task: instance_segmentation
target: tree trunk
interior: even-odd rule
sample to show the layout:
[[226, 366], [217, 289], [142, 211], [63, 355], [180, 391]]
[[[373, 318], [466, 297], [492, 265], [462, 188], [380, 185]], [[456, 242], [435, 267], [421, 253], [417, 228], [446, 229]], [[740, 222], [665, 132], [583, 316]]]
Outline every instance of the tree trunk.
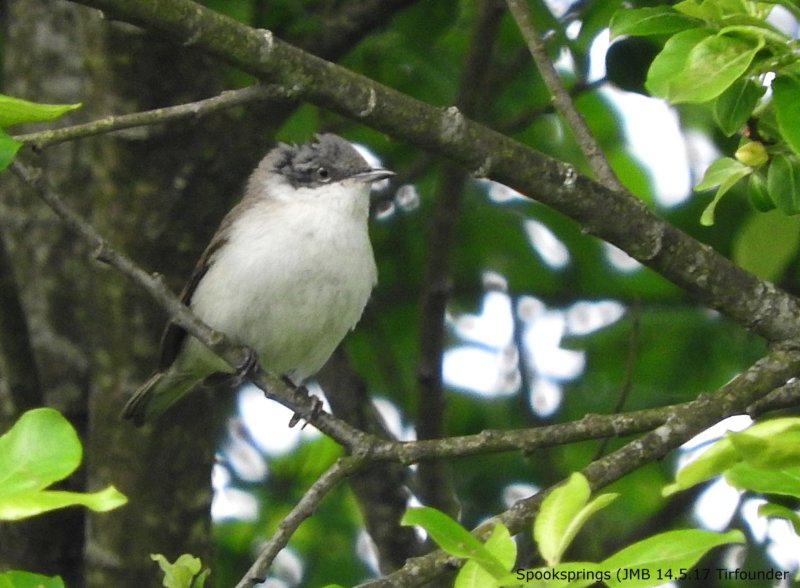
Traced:
[[[37, 361], [44, 403], [61, 409], [77, 429], [85, 445], [85, 465], [67, 481], [68, 488], [94, 490], [112, 483], [131, 498], [129, 505], [102, 515], [75, 507], [0, 528], [0, 566], [63, 576], [68, 586], [131, 586], [154, 585], [157, 568], [148, 555], [161, 552], [170, 560], [187, 551], [211, 565], [210, 522], [210, 475], [223, 412], [211, 410], [207, 395], [197, 394], [154, 426], [139, 431], [118, 417], [123, 402], [155, 365], [163, 315], [115, 272], [106, 271], [76, 237], [67, 232], [32, 192], [3, 175], [0, 221]], [[222, 214], [236, 198], [248, 157], [216, 156], [228, 113], [192, 126], [153, 128], [48, 147], [42, 155], [22, 153], [23, 162], [42, 168], [62, 198], [92, 222], [113, 244], [149, 269], [162, 272], [177, 291]], [[221, 90], [218, 67], [196, 52], [185, 51], [129, 25], [104, 21], [99, 13], [64, 2], [33, 0], [8, 0], [3, 92], [40, 102], [83, 102], [69, 122], [85, 121], [112, 113], [131, 112], [205, 97]]]

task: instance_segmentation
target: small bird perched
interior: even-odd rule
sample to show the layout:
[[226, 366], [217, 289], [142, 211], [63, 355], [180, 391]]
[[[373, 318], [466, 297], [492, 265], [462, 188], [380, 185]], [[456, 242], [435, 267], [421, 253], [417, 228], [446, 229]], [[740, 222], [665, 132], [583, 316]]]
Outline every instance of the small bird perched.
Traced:
[[[225, 216], [193, 272], [180, 298], [200, 319], [235, 342], [253, 349], [265, 368], [298, 384], [319, 370], [360, 317], [378, 277], [368, 232], [369, 196], [372, 183], [395, 175], [391, 171], [371, 167], [350, 143], [334, 134], [321, 134], [311, 144], [299, 146], [282, 144], [269, 152], [249, 178], [243, 200]], [[227, 364], [180, 327], [170, 322], [165, 329], [161, 344], [161, 358], [157, 371], [134, 394], [124, 407], [122, 416], [139, 425], [160, 414], [210, 374], [231, 370]]]

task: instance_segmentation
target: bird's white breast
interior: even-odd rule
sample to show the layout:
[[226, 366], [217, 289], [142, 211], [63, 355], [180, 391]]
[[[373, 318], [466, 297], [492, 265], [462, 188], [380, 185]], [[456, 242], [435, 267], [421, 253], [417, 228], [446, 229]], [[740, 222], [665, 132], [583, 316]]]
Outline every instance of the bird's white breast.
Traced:
[[196, 313], [211, 326], [257, 351], [263, 368], [301, 380], [313, 374], [323, 365], [340, 341], [359, 319], [376, 281], [376, 269], [367, 229], [368, 186], [352, 182], [326, 187], [339, 190], [318, 198], [298, 198], [290, 201], [260, 200], [251, 203], [230, 227], [227, 241], [215, 254], [208, 269], [193, 294], [191, 304]]

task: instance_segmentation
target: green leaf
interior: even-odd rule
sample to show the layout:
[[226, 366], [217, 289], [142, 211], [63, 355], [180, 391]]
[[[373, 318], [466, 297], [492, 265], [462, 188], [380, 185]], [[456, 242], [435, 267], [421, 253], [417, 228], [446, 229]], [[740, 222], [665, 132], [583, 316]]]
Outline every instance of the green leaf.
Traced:
[[800, 213], [800, 166], [795, 158], [782, 154], [775, 154], [769, 164], [767, 175], [767, 187], [770, 197], [784, 214], [791, 215]]
[[163, 584], [164, 588], [203, 588], [206, 579], [210, 573], [209, 569], [202, 570], [202, 564], [200, 559], [188, 554], [184, 554], [178, 557], [174, 563], [170, 563], [162, 554], [151, 554], [151, 560], [156, 561], [164, 574]]
[[676, 474], [675, 482], [665, 486], [662, 490], [662, 495], [667, 496], [688, 488], [718, 475], [738, 462], [739, 458], [729, 439], [726, 437], [721, 439], [712, 445], [696, 459], [680, 469]]
[[496, 578], [501, 578], [505, 576], [507, 571], [498, 559], [488, 551], [480, 541], [454, 520], [439, 510], [428, 507], [410, 508], [402, 518], [401, 525], [417, 525], [422, 527], [442, 549], [457, 557], [474, 560]]
[[4, 131], [0, 128], [0, 171], [6, 168], [13, 160], [17, 152], [22, 145], [22, 144], [16, 141]]
[[738, 180], [752, 172], [751, 168], [732, 158], [728, 157], [724, 157], [715, 161], [707, 168], [701, 181], [694, 187], [695, 191], [700, 191], [709, 189], [726, 184], [732, 180]]
[[[674, 483], [665, 487], [662, 491], [662, 495], [667, 496], [681, 490], [688, 488], [722, 473], [740, 462], [742, 458], [735, 448], [729, 434], [711, 445], [697, 458], [679, 470]], [[796, 432], [800, 426], [800, 418], [787, 417], [764, 421], [753, 425], [746, 430], [749, 435], [764, 439], [779, 438], [788, 433]]]
[[737, 489], [748, 490], [761, 493], [800, 497], [800, 467], [778, 470], [759, 468], [747, 463], [739, 463], [729, 469], [724, 476], [726, 481]]
[[800, 80], [797, 76], [785, 75], [780, 75], [772, 81], [773, 99], [777, 123], [782, 136], [794, 153], [800, 155], [800, 103], [797, 98], [800, 94]]
[[19, 419], [0, 439], [0, 520], [17, 520], [54, 509], [75, 505], [82, 505], [97, 511], [106, 511], [124, 504], [128, 500], [112, 486], [95, 493], [80, 493], [44, 490], [50, 485], [70, 475], [81, 463], [82, 449], [76, 433], [70, 424], [58, 411], [48, 408], [41, 408], [26, 412]]
[[714, 101], [713, 112], [716, 123], [726, 136], [732, 136], [742, 128], [752, 113], [759, 100], [764, 94], [767, 89], [751, 80], [739, 78]]
[[[650, 537], [624, 548], [600, 563], [603, 568], [612, 572], [611, 578], [604, 581], [609, 587], [622, 586], [626, 588], [647, 588], [651, 586], [658, 570], [675, 570], [692, 568], [703, 555], [714, 547], [729, 543], [744, 543], [745, 539], [741, 531], [737, 530], [721, 533], [695, 529], [664, 532]], [[628, 569], [651, 570], [650, 577], [633, 580], [618, 581], [615, 571], [623, 568]]]
[[52, 120], [61, 116], [67, 112], [80, 108], [83, 104], [42, 104], [0, 94], [0, 128], [4, 128], [12, 125], [30, 122], [40, 122]]
[[623, 8], [615, 12], [610, 23], [611, 39], [622, 35], [643, 36], [675, 33], [692, 27], [696, 27], [702, 24], [700, 20], [678, 12], [667, 6], [659, 6], [636, 9], [629, 9]]
[[698, 2], [695, 0], [684, 0], [674, 5], [674, 9], [679, 12], [699, 19], [712, 20], [718, 18], [719, 14], [717, 10], [706, 2]]
[[43, 489], [69, 475], [79, 466], [82, 456], [81, 444], [73, 427], [58, 411], [50, 408], [39, 408], [24, 413], [12, 427], [0, 439], [0, 499], [24, 492]]
[[[779, 280], [796, 256], [800, 247], [800, 217], [789, 217], [775, 210], [764, 214], [753, 214], [742, 223], [733, 240], [732, 257], [736, 264], [763, 279], [774, 281]], [[750, 180], [760, 177], [754, 174]]]
[[[760, 212], [768, 212], [773, 211], [776, 207], [769, 194], [766, 179], [759, 173], [754, 173], [749, 177], [747, 192], [748, 200], [753, 208]], [[740, 233], [744, 231], [746, 227], [742, 227]], [[784, 218], [787, 218], [783, 215], [778, 215]], [[737, 245], [734, 242], [734, 247]]]
[[[514, 541], [505, 525], [497, 523], [484, 546], [507, 570], [512, 567], [516, 559], [517, 549]], [[456, 577], [453, 588], [490, 588], [500, 585], [499, 581], [474, 560], [469, 560], [463, 566]]]
[[551, 491], [543, 501], [533, 529], [534, 538], [540, 553], [549, 566], [559, 563], [564, 552], [590, 516], [617, 498], [617, 494], [604, 494], [589, 503], [590, 489], [587, 479], [581, 474], [576, 472], [571, 475], [567, 482]]
[[490, 536], [484, 545], [487, 550], [503, 565], [509, 570], [516, 560], [517, 552], [517, 548], [516, 543], [511, 536], [507, 527], [501, 523], [496, 523]]
[[710, 29], [694, 28], [673, 35], [665, 44], [663, 49], [655, 58], [650, 66], [645, 83], [645, 87], [653, 95], [665, 97], [670, 93], [670, 84], [674, 77], [680, 74], [686, 69], [690, 51], [701, 42], [710, 37], [714, 33]]
[[793, 429], [782, 433], [779, 438], [754, 435], [748, 430], [740, 432], [730, 432], [729, 436], [734, 447], [743, 460], [756, 467], [768, 469], [779, 469], [800, 467], [800, 431]]
[[712, 35], [710, 31], [705, 29], [691, 29], [672, 36], [652, 63], [646, 84], [647, 89], [654, 94], [663, 97], [672, 103], [693, 102], [706, 102], [719, 96], [747, 71], [755, 55], [765, 45], [762, 37], [756, 41], [728, 35]]
[[674, 9], [682, 13], [693, 16], [700, 19], [711, 21], [721, 21], [726, 17], [738, 15], [745, 16], [748, 14], [747, 6], [740, 0], [685, 0], [675, 4]]
[[790, 522], [796, 535], [800, 535], [800, 515], [785, 506], [772, 503], [760, 504], [757, 512], [759, 516], [770, 518], [782, 518]]
[[753, 169], [732, 158], [724, 157], [712, 163], [706, 171], [702, 180], [695, 188], [696, 191], [704, 190], [719, 186], [714, 197], [702, 214], [700, 221], [702, 225], [707, 226], [713, 225], [715, 209], [722, 197], [742, 178], [752, 173]]
[[60, 576], [53, 576], [51, 577], [29, 572], [16, 570], [12, 570], [4, 573], [0, 573], [0, 588], [65, 588], [63, 581]]
[[127, 497], [111, 485], [103, 490], [93, 493], [80, 493], [64, 491], [30, 491], [6, 497], [0, 499], [0, 520], [18, 520], [60, 508], [79, 505], [87, 507], [97, 512], [103, 512], [111, 510], [127, 503]]

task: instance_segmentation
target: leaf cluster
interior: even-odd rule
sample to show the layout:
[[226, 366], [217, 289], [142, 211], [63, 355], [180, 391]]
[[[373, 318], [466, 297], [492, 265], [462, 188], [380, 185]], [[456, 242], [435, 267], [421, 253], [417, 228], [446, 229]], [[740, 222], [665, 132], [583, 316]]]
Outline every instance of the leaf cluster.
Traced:
[[[764, 497], [785, 497], [800, 499], [800, 417], [785, 417], [759, 422], [740, 432], [729, 432], [703, 452], [701, 456], [678, 471], [675, 482], [664, 488], [664, 495], [670, 495], [720, 475], [734, 488]], [[773, 499], [767, 501], [758, 508], [759, 516], [784, 519], [790, 523], [795, 533], [800, 536], [800, 516], [793, 510]]]
[[700, 218], [702, 225], [713, 225], [715, 209], [721, 198], [734, 186], [747, 177], [749, 200], [755, 209], [764, 212], [777, 208], [785, 215], [800, 214], [800, 111], [796, 100], [800, 86], [800, 70], [796, 59], [797, 41], [767, 21], [766, 16], [779, 4], [798, 17], [798, 8], [790, 1], [759, 2], [747, 0], [684, 0], [673, 5], [617, 11], [611, 23], [612, 36], [630, 35], [644, 37], [665, 38], [663, 47], [650, 65], [645, 86], [652, 95], [661, 97], [673, 104], [695, 103], [708, 105], [719, 128], [727, 137], [742, 132], [740, 145], [733, 158], [723, 157], [713, 163], [695, 189], [699, 191], [716, 188], [715, 196]]
[[606, 492], [592, 499], [588, 480], [579, 473], [573, 473], [565, 483], [553, 489], [543, 501], [532, 531], [532, 537], [544, 562], [544, 567], [512, 570], [517, 554], [517, 546], [504, 524], [494, 521], [489, 539], [482, 543], [454, 520], [437, 510], [427, 507], [409, 509], [402, 523], [421, 526], [441, 548], [455, 557], [466, 560], [455, 580], [454, 588], [464, 588], [517, 586], [549, 588], [592, 586], [599, 580], [609, 587], [644, 588], [653, 585], [655, 579], [667, 580], [684, 578], [704, 554], [718, 545], [745, 542], [742, 533], [736, 530], [725, 533], [718, 533], [695, 529], [668, 531], [643, 539], [625, 547], [600, 562], [564, 561], [564, 553], [592, 515], [612, 503], [620, 495]]

